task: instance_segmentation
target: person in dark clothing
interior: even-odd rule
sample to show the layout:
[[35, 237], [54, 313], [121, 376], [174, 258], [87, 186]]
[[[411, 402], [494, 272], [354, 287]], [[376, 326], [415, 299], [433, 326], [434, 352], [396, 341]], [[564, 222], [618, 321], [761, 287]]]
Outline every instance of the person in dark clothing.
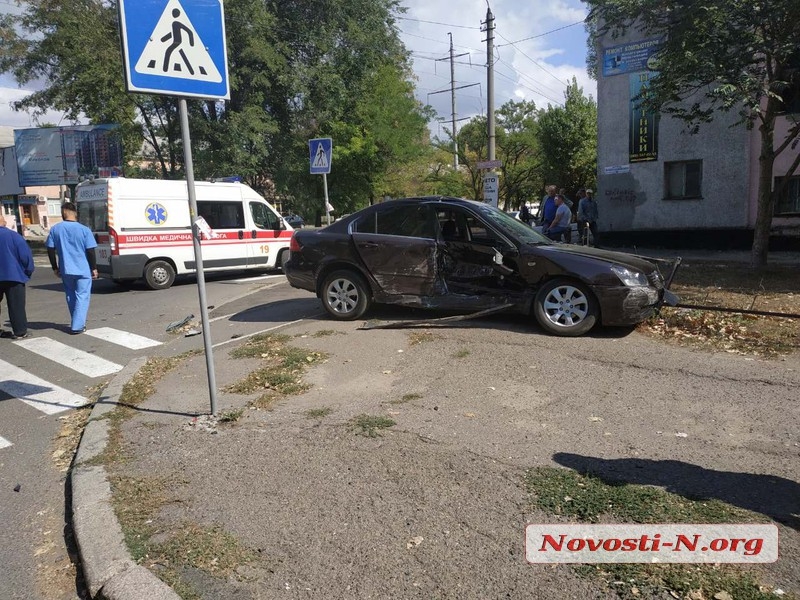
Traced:
[[8, 228], [4, 215], [0, 214], [0, 303], [5, 297], [12, 331], [0, 331], [0, 337], [14, 339], [19, 339], [29, 337], [26, 309], [26, 284], [29, 280], [34, 270], [34, 263], [32, 253], [24, 238], [18, 233]]
[[77, 209], [74, 203], [66, 202], [61, 208], [63, 222], [53, 225], [45, 243], [51, 265], [57, 277], [61, 277], [65, 289], [66, 299], [71, 318], [71, 334], [79, 334], [84, 332], [90, 302], [92, 281], [98, 277], [95, 252], [97, 244], [89, 228], [77, 222]]
[[519, 219], [530, 226], [531, 214], [526, 202], [520, 203], [519, 212]]

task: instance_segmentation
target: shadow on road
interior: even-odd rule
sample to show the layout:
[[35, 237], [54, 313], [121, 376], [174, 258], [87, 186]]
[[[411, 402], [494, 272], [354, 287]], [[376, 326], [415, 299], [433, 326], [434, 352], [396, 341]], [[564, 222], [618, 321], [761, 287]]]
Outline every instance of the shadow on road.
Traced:
[[800, 530], [800, 484], [785, 478], [764, 474], [754, 474], [713, 470], [677, 460], [655, 460], [631, 458], [619, 459], [606, 459], [567, 453], [556, 453], [552, 458], [559, 464], [581, 473], [597, 477], [609, 484], [632, 484], [657, 486], [690, 499], [716, 499], [750, 511], [763, 514], [796, 530]]

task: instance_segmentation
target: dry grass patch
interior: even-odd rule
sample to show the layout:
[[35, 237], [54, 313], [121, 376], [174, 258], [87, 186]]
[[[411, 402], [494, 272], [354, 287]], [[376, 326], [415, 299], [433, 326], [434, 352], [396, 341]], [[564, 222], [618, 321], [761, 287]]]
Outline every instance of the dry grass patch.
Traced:
[[413, 331], [408, 334], [409, 345], [411, 346], [433, 341], [439, 337], [437, 335], [431, 332], [427, 331]]
[[[712, 350], [772, 357], [784, 355], [800, 349], [800, 319], [748, 315], [713, 311], [678, 309], [665, 307], [660, 315], [640, 325], [640, 331], [678, 343]], [[795, 267], [771, 266], [759, 271], [737, 263], [715, 263], [691, 262], [679, 268], [671, 289], [679, 295], [681, 303], [685, 304], [800, 314], [800, 280], [797, 276]]]
[[390, 404], [402, 404], [410, 402], [415, 400], [422, 399], [423, 395], [419, 393], [408, 393], [403, 395], [400, 399], [397, 399], [389, 401]]
[[363, 414], [354, 417], [350, 422], [357, 434], [374, 438], [380, 435], [379, 431], [396, 425], [395, 421], [387, 417]]
[[333, 413], [333, 408], [329, 407], [319, 407], [321, 408], [312, 409], [308, 410], [304, 413], [307, 418], [312, 419], [321, 419]]
[[[526, 486], [536, 507], [554, 516], [585, 523], [603, 522], [654, 523], [752, 523], [769, 521], [765, 517], [727, 504], [718, 500], [690, 499], [654, 487], [630, 484], [610, 484], [596, 477], [582, 475], [568, 469], [543, 467], [529, 470], [525, 477]], [[776, 597], [772, 591], [758, 583], [759, 568], [735, 565], [687, 564], [602, 564], [598, 565], [581, 565], [574, 568], [580, 575], [599, 578], [621, 598], [673, 598], [699, 600], [727, 598], [738, 600], [765, 600]]]
[[287, 345], [291, 337], [284, 335], [265, 334], [252, 337], [244, 344], [230, 353], [233, 358], [257, 358], [262, 360], [262, 366], [248, 374], [245, 378], [227, 387], [224, 391], [231, 393], [244, 394], [260, 393], [259, 397], [249, 404], [262, 409], [271, 407], [280, 398], [305, 392], [311, 387], [302, 381], [302, 377], [310, 365], [327, 360], [327, 354], [295, 347]]

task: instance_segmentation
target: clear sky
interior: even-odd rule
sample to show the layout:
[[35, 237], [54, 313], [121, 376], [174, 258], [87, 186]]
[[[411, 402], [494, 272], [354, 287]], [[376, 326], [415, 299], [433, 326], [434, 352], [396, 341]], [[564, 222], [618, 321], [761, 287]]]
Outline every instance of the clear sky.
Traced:
[[[586, 93], [596, 97], [596, 83], [587, 76], [585, 64], [587, 34], [582, 22], [588, 12], [581, 0], [492, 0], [491, 9], [495, 17], [495, 108], [510, 100], [533, 100], [539, 108], [562, 103], [566, 84], [575, 77]], [[433, 106], [439, 115], [450, 123], [450, 61], [441, 59], [449, 58], [449, 32], [453, 35], [454, 53], [466, 55], [456, 58], [455, 85], [480, 84], [456, 91], [456, 111], [459, 118], [486, 113], [486, 34], [481, 29], [487, 13], [487, 0], [401, 0], [407, 10], [398, 21], [404, 43], [412, 54], [418, 97], [422, 102]], [[37, 122], [28, 114], [11, 111], [9, 103], [26, 95], [28, 91], [19, 89], [11, 76], [0, 74], [0, 125], [20, 128], [37, 126], [41, 122], [66, 124], [59, 113], [48, 113]], [[19, 12], [14, 0], [0, 0], [0, 13]], [[445, 132], [434, 125], [432, 133], [445, 138]], [[445, 93], [431, 94], [446, 89]]]

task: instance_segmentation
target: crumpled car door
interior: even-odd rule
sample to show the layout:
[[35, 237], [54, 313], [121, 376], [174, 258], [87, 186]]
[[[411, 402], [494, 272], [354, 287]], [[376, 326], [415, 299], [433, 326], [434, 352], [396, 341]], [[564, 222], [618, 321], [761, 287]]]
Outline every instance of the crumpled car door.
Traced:
[[367, 233], [359, 233], [353, 232], [352, 239], [357, 252], [366, 267], [380, 287], [382, 292], [388, 295], [432, 296], [435, 292], [435, 262], [437, 243], [434, 239]]

